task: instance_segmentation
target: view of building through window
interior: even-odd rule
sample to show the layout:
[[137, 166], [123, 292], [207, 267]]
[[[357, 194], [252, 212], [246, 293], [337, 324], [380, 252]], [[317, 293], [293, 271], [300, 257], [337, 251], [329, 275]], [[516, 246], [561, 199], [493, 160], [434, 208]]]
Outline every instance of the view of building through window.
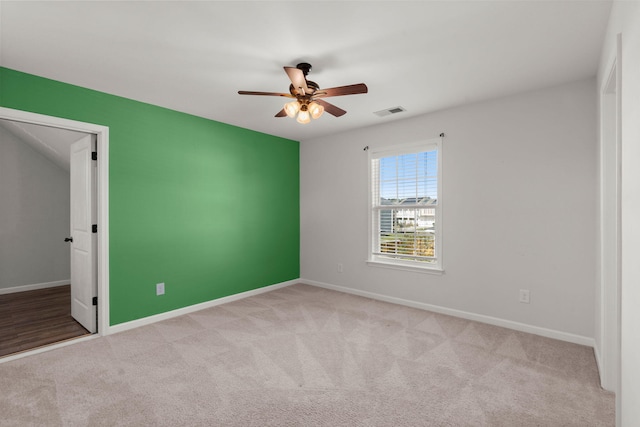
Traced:
[[387, 254], [408, 255], [412, 258], [416, 256], [433, 258], [435, 255], [435, 209], [391, 209], [389, 210], [380, 210], [380, 253]]

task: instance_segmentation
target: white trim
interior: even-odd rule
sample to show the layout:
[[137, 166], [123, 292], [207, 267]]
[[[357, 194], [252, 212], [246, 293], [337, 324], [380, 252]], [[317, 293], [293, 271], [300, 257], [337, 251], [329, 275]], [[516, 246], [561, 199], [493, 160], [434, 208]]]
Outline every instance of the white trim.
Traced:
[[444, 140], [444, 132], [439, 138], [437, 145], [438, 154], [437, 163], [438, 172], [437, 193], [436, 217], [439, 221], [436, 227], [436, 240], [434, 250], [434, 254], [437, 259], [437, 267], [444, 272], [443, 241], [444, 220], [443, 201], [447, 199], [443, 197], [443, 172]]
[[33, 284], [21, 285], [5, 288], [0, 288], [0, 295], [28, 291], [48, 288], [60, 286], [69, 285], [71, 280], [67, 279], [63, 280], [48, 282]]
[[105, 335], [109, 333], [109, 203], [109, 128], [101, 125], [87, 123], [56, 117], [7, 108], [0, 107], [0, 118], [15, 121], [30, 123], [93, 134], [97, 136], [98, 161], [97, 168], [98, 177], [97, 200], [98, 222], [98, 335]]
[[[620, 64], [621, 46], [620, 34], [616, 41], [616, 52], [607, 67], [608, 73], [602, 80], [599, 95], [599, 205], [598, 278], [597, 289], [600, 301], [598, 322], [600, 334], [595, 350], [601, 385], [605, 390], [617, 392], [620, 381], [620, 322], [621, 274], [621, 178], [621, 68]], [[605, 200], [615, 193], [615, 216], [605, 216]], [[610, 244], [605, 247], [605, 243], [613, 234], [611, 230], [615, 230], [615, 246]], [[606, 181], [614, 182], [613, 192], [604, 192], [610, 189], [605, 187]], [[614, 258], [613, 262], [605, 263], [612, 254]], [[606, 158], [606, 153], [613, 154], [615, 158]], [[615, 268], [615, 273], [610, 274]]]
[[173, 318], [223, 304], [268, 292], [285, 287], [300, 283], [300, 279], [296, 279], [279, 283], [236, 294], [201, 303], [166, 312], [131, 321], [109, 327], [109, 334], [121, 332]]
[[59, 342], [54, 344], [48, 345], [43, 346], [35, 349], [14, 354], [0, 357], [0, 364], [3, 363], [46, 352], [74, 344], [91, 340], [99, 338], [99, 334], [92, 334]]
[[398, 298], [366, 291], [349, 288], [301, 278], [299, 282], [305, 284], [347, 293], [392, 303], [452, 316], [506, 328], [568, 342], [587, 346], [594, 347], [595, 342], [593, 338], [526, 324], [479, 314], [464, 311], [455, 309]]
[[109, 272], [110, 268], [109, 257], [109, 163], [109, 128], [105, 127], [103, 131], [97, 134], [97, 150], [98, 154], [97, 177], [97, 212], [98, 234], [98, 257], [97, 261], [98, 281], [98, 333], [102, 335], [108, 335], [110, 326], [109, 313]]
[[619, 238], [617, 247], [619, 255], [617, 268], [619, 280], [617, 284], [617, 300], [616, 298], [617, 312], [615, 322], [611, 332], [616, 334], [616, 355], [614, 363], [613, 361], [615, 380], [615, 400], [616, 426], [622, 426], [622, 270], [622, 160], [622, 117], [623, 111], [622, 107], [623, 85], [622, 62], [623, 62], [622, 51], [622, 33], [616, 34], [616, 71], [617, 75], [616, 86], [616, 106], [617, 110], [616, 123], [616, 142], [619, 152], [619, 165], [618, 178], [619, 182], [618, 193], [618, 236]]
[[376, 257], [377, 259], [365, 261], [367, 265], [375, 267], [385, 268], [397, 270], [411, 271], [428, 274], [433, 274], [440, 275], [444, 274], [444, 270], [438, 267], [432, 266], [434, 267], [424, 266], [425, 267], [418, 266], [416, 262], [407, 261], [407, 263], [402, 263], [399, 259], [399, 261], [388, 260], [390, 261], [381, 261], [379, 257]]
[[602, 369], [602, 359], [600, 354], [599, 347], [595, 344], [597, 344], [594, 338], [594, 345], [593, 347], [596, 364], [597, 369], [601, 383], [602, 383], [602, 375], [603, 375]]

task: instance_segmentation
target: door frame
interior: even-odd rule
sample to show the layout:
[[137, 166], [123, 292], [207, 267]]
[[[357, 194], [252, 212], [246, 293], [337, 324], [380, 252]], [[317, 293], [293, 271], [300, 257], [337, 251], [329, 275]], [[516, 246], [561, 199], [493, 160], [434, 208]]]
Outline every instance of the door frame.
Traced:
[[[97, 159], [97, 194], [96, 192], [98, 230], [97, 235], [97, 246], [98, 254], [97, 259], [98, 317], [98, 331], [95, 335], [104, 336], [109, 334], [109, 196], [108, 186], [109, 182], [109, 128], [105, 126], [77, 121], [7, 108], [0, 107], [0, 119], [3, 119], [47, 126], [57, 128], [82, 132], [96, 135], [96, 142], [98, 154]], [[39, 349], [32, 352], [21, 353], [21, 356], [36, 353]], [[56, 345], [43, 348], [46, 350], [56, 348]]]

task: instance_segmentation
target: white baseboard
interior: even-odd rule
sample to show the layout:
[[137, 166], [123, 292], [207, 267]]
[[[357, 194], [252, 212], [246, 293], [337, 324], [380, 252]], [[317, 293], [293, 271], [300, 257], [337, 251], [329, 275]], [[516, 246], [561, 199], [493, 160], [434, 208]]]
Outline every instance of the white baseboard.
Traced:
[[375, 293], [301, 278], [298, 282], [306, 284], [352, 294], [397, 304], [439, 313], [466, 319], [528, 333], [582, 345], [591, 347], [595, 347], [595, 340], [592, 338], [550, 329], [535, 326], [512, 321], [450, 308], [403, 299]]
[[296, 284], [301, 282], [298, 279], [288, 281], [279, 283], [236, 294], [174, 310], [111, 326], [105, 331], [103, 335], [108, 335], [152, 324], [161, 321], [187, 314], [226, 303], [242, 299]]
[[70, 279], [35, 284], [23, 285], [15, 286], [7, 288], [0, 288], [0, 295], [5, 294], [35, 290], [53, 287], [65, 285], [70, 285]]
[[599, 346], [595, 345], [595, 342], [594, 345], [594, 353], [596, 364], [598, 370], [601, 388], [602, 386], [604, 389], [603, 384], [602, 375], [604, 367], [603, 368], [600, 352]]

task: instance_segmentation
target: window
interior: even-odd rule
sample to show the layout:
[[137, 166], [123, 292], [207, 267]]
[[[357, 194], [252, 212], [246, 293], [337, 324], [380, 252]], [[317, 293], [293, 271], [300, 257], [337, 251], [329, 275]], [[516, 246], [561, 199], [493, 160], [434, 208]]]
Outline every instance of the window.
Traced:
[[398, 146], [370, 151], [371, 193], [370, 222], [371, 226], [369, 263], [401, 268], [413, 268], [433, 270], [441, 270], [442, 247], [440, 186], [441, 180], [441, 137], [416, 144]]

